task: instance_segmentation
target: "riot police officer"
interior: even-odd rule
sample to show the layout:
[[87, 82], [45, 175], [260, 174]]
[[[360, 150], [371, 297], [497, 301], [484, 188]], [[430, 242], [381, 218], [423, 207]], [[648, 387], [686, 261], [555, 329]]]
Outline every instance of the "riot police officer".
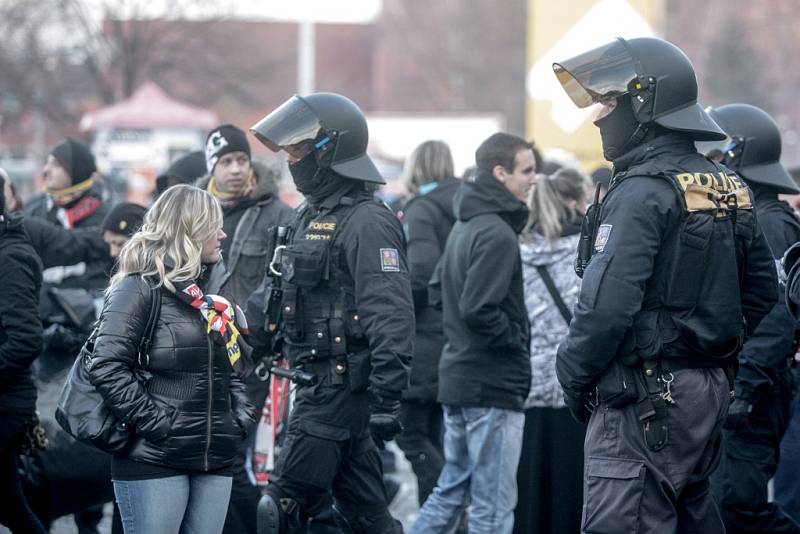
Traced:
[[401, 225], [390, 209], [373, 198], [374, 185], [385, 182], [366, 153], [368, 133], [365, 117], [352, 101], [334, 93], [319, 93], [291, 98], [250, 129], [272, 151], [286, 151], [294, 183], [307, 200], [296, 212], [284, 236], [271, 265], [272, 277], [248, 303], [250, 321], [267, 326], [253, 341], [263, 346], [274, 330], [273, 342], [294, 368], [312, 376], [313, 383], [298, 384], [286, 438], [265, 496], [259, 506], [259, 531], [269, 533], [300, 532], [308, 518], [318, 515], [330, 502], [331, 490], [339, 517], [350, 531], [370, 533], [402, 532], [402, 526], [389, 515], [376, 441], [391, 440], [401, 429], [398, 419], [401, 391], [407, 387], [414, 326], [413, 307]]
[[553, 66], [559, 81], [577, 106], [601, 105], [597, 120], [605, 158], [613, 163], [614, 175], [603, 204], [590, 210], [581, 239], [591, 246], [581, 248], [576, 268], [584, 277], [569, 334], [557, 353], [557, 374], [572, 412], [589, 424], [585, 443], [584, 510], [582, 530], [589, 532], [725, 532], [709, 489], [708, 477], [717, 465], [721, 428], [727, 413], [735, 359], [746, 333], [752, 333], [777, 300], [774, 262], [753, 210], [753, 197], [742, 179], [729, 169], [698, 154], [692, 141], [725, 139], [725, 134], [697, 103], [697, 83], [692, 64], [680, 49], [658, 38], [619, 39]]
[[[792, 393], [792, 374], [789, 363], [797, 349], [796, 341], [797, 323], [787, 310], [785, 296], [779, 291], [779, 300], [746, 342], [739, 356], [740, 367], [735, 382], [735, 400], [730, 407], [723, 434], [724, 451], [720, 466], [712, 478], [712, 485], [728, 532], [800, 532], [800, 527], [775, 504], [767, 501], [767, 484], [776, 472], [781, 440], [789, 422]], [[730, 137], [719, 153], [722, 162], [741, 176], [753, 192], [758, 220], [777, 263], [787, 249], [800, 240], [800, 222], [789, 205], [779, 200], [778, 193], [799, 194], [800, 190], [780, 162], [781, 140], [778, 126], [768, 114], [755, 106], [744, 104], [731, 104], [708, 110], [711, 116]]]

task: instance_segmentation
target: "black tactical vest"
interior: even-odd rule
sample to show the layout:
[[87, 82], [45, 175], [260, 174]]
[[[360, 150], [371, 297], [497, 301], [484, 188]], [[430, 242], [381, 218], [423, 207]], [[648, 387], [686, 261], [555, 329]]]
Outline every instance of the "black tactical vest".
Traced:
[[352, 204], [341, 204], [329, 211], [316, 213], [308, 206], [300, 210], [289, 226], [288, 245], [282, 252], [281, 267], [283, 288], [282, 307], [282, 321], [279, 334], [292, 364], [305, 363], [332, 358], [345, 359], [348, 354], [366, 349], [367, 342], [355, 304], [355, 287], [346, 262], [343, 248], [338, 241], [340, 230], [360, 205], [373, 199], [355, 200]]
[[699, 168], [678, 168], [668, 158], [654, 158], [616, 175], [610, 191], [623, 180], [659, 178], [668, 181], [678, 198], [682, 208], [681, 223], [663, 240], [655, 262], [653, 274], [646, 284], [643, 304], [621, 346], [619, 355], [624, 362], [632, 365], [644, 359], [665, 358], [698, 358], [711, 364], [738, 352], [743, 342], [745, 329], [741, 304], [740, 287], [746, 263], [746, 255], [756, 231], [751, 192], [741, 178], [727, 168], [703, 158], [693, 158]]

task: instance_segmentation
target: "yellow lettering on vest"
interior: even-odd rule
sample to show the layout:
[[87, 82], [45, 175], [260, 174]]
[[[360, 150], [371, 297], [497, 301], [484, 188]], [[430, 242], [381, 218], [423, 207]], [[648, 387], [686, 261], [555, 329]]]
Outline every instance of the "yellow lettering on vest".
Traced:
[[734, 187], [734, 189], [739, 189], [744, 187], [744, 185], [737, 175], [727, 175]]
[[676, 177], [682, 189], [685, 191], [690, 184], [694, 183], [694, 175], [691, 173], [679, 173]]
[[326, 231], [334, 231], [336, 227], [336, 223], [330, 222], [324, 222], [312, 221], [309, 225], [309, 229], [315, 230]]
[[708, 188], [712, 188], [713, 176], [709, 173], [695, 173], [695, 179], [697, 184], [704, 187]]
[[[727, 176], [726, 176], [724, 172], [719, 172], [718, 171], [717, 176], [719, 176], [719, 181], [722, 185], [722, 191], [728, 192], [731, 191], [731, 183]], [[717, 182], [716, 178], [714, 181]]]

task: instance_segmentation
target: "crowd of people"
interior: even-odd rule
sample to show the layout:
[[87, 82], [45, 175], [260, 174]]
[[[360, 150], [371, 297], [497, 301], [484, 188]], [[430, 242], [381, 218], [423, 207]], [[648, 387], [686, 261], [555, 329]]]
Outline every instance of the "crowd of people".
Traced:
[[[46, 532], [55, 518], [72, 513], [79, 532], [95, 532], [105, 503], [114, 502], [113, 533], [401, 533], [404, 527], [392, 515], [380, 450], [394, 439], [414, 470], [420, 509], [412, 533], [720, 532], [800, 533], [800, 454], [795, 371], [800, 297], [800, 218], [794, 208], [800, 188], [780, 162], [781, 137], [774, 119], [756, 106], [737, 103], [705, 109], [698, 103], [695, 70], [680, 48], [658, 38], [621, 39], [553, 65], [559, 83], [578, 107], [596, 106], [604, 157], [613, 165], [587, 174], [570, 162], [549, 158], [534, 143], [510, 133], [494, 133], [476, 148], [474, 165], [459, 177], [446, 142], [426, 139], [407, 157], [401, 175], [409, 194], [391, 207], [378, 199], [384, 179], [367, 154], [368, 124], [355, 102], [331, 92], [292, 97], [249, 129], [271, 151], [283, 154], [303, 203], [293, 211], [277, 195], [283, 167], [254, 161], [246, 132], [226, 123], [207, 133], [205, 150], [181, 157], [158, 177], [153, 205], [109, 204], [89, 146], [70, 137], [52, 148], [42, 171], [44, 192], [23, 205], [5, 171], [0, 173], [0, 279], [4, 281], [0, 312], [0, 523], [15, 532]], [[56, 402], [78, 352], [92, 354], [87, 375], [127, 439], [124, 449], [110, 455], [65, 433], [54, 420]], [[270, 407], [268, 371], [294, 380], [289, 417], [276, 441], [278, 458], [265, 489], [255, 484], [253, 458], [258, 415]]]

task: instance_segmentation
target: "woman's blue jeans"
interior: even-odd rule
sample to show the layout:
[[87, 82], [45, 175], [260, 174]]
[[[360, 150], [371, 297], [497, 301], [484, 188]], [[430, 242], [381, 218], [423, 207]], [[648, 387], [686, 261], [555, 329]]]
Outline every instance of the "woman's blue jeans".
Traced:
[[125, 534], [219, 534], [223, 528], [231, 492], [232, 477], [215, 475], [198, 474], [143, 480], [114, 481], [114, 490], [120, 513]]

